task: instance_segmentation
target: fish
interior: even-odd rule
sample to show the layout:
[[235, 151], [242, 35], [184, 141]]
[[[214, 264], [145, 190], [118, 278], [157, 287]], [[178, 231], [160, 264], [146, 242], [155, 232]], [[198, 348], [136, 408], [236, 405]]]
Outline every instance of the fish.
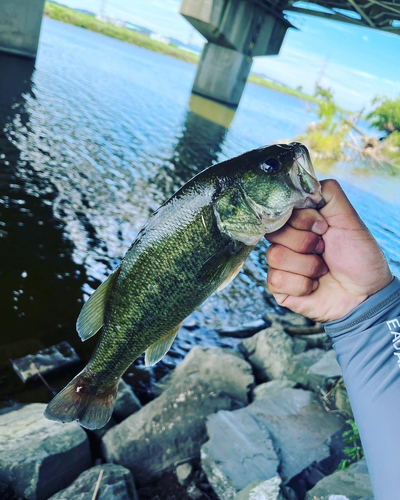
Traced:
[[278, 230], [288, 221], [294, 208], [321, 208], [325, 202], [306, 147], [296, 142], [289, 144], [278, 144], [259, 148], [206, 168], [186, 183], [152, 215], [142, 228], [119, 265], [86, 301], [77, 320], [77, 332], [83, 342], [102, 330], [96, 347], [87, 365], [48, 405], [44, 414], [49, 419], [64, 422], [78, 421], [84, 428], [95, 429], [103, 427], [111, 417], [116, 398], [119, 380], [130, 365], [145, 351], [145, 365], [154, 365], [168, 352], [183, 321], [213, 293], [226, 287], [239, 273], [246, 259], [265, 234]]

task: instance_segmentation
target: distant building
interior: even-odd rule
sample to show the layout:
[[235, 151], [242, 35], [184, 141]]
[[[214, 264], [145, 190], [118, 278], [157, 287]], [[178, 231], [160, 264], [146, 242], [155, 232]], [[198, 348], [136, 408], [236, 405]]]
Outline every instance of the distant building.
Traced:
[[120, 27], [124, 28], [125, 26], [125, 22], [122, 21], [117, 19], [112, 18], [102, 14], [97, 14], [96, 17], [96, 19], [101, 21], [107, 23]]
[[158, 41], [165, 44], [170, 44], [170, 40], [169, 38], [158, 34], [152, 33], [150, 36], [151, 39]]
[[134, 24], [129, 22], [125, 22], [125, 26], [126, 28], [136, 32], [145, 36], [150, 37], [152, 33], [154, 32], [144, 27], [140, 26]]

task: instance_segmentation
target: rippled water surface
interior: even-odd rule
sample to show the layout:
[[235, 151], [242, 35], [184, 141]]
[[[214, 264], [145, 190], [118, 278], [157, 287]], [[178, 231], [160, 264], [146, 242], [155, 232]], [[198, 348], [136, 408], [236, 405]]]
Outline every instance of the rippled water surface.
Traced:
[[[271, 142], [295, 137], [315, 117], [302, 101], [248, 83], [237, 113], [211, 111], [217, 124], [194, 112], [205, 106], [190, 94], [195, 66], [75, 27], [44, 18], [40, 47], [35, 69], [31, 61], [0, 55], [0, 255], [0, 299], [2, 315], [0, 362], [1, 396], [22, 401], [47, 400], [49, 395], [35, 387], [24, 388], [9, 366], [9, 360], [67, 339], [85, 361], [89, 358], [95, 339], [81, 345], [75, 331], [75, 321], [84, 300], [112, 270], [123, 256], [140, 228], [153, 211], [194, 174], [211, 164]], [[266, 247], [261, 245], [237, 280], [223, 292], [212, 297], [188, 319], [169, 355], [158, 366], [157, 371], [144, 369], [140, 361], [129, 371], [130, 382], [144, 393], [152, 380], [173, 365], [195, 344], [234, 346], [238, 341], [219, 336], [214, 329], [220, 326], [238, 324], [260, 318], [269, 305], [264, 293]], [[345, 164], [321, 173], [321, 177], [333, 176], [340, 179], [348, 195], [382, 246], [395, 273], [400, 274], [398, 247], [400, 231], [399, 213], [400, 208], [399, 179], [387, 174], [377, 175], [364, 167]], [[229, 128], [222, 126], [233, 118]]]

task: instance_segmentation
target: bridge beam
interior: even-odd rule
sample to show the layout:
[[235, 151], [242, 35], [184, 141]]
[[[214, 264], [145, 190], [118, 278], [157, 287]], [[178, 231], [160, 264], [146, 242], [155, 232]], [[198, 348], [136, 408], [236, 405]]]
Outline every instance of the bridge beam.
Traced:
[[36, 57], [45, 0], [0, 0], [0, 51], [6, 53], [15, 54], [31, 58]]
[[275, 55], [279, 53], [286, 31], [291, 25], [281, 14], [268, 11], [258, 3], [247, 0], [182, 0], [180, 12], [208, 41], [204, 47], [194, 82], [192, 92], [232, 107], [237, 107], [246, 83], [251, 68], [253, 57], [265, 55]]

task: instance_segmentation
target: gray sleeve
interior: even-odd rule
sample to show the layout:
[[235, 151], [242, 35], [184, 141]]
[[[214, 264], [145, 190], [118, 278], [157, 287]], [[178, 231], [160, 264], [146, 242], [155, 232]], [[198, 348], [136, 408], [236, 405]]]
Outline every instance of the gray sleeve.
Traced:
[[400, 500], [400, 336], [400, 280], [395, 278], [389, 285], [368, 299], [345, 317], [339, 320], [325, 324], [325, 331], [333, 340], [337, 359], [342, 368], [344, 380], [357, 424], [359, 429], [376, 500]]

